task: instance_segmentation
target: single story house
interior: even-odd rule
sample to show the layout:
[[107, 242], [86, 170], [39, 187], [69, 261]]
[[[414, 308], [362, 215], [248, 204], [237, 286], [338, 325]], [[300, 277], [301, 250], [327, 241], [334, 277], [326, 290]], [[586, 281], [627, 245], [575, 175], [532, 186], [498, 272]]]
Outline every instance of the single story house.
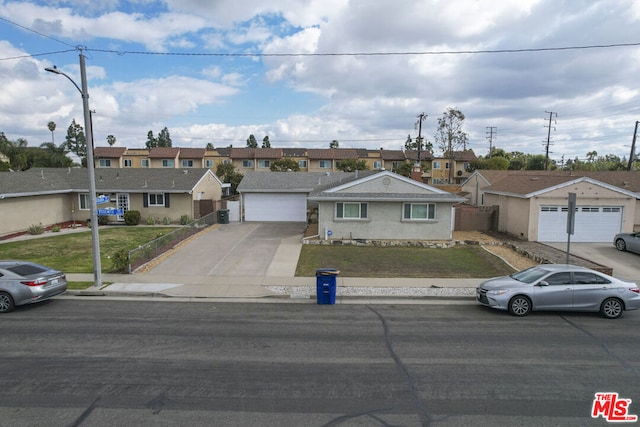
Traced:
[[[195, 219], [213, 211], [215, 206], [221, 199], [223, 185], [217, 176], [209, 169], [105, 169], [95, 169], [96, 192], [106, 201], [99, 205], [98, 209], [112, 208], [121, 209], [123, 213], [130, 209], [140, 211], [143, 221], [150, 216], [160, 220], [167, 218], [178, 222], [183, 215]], [[48, 226], [76, 221], [83, 222], [90, 218], [89, 178], [86, 168], [33, 168], [23, 172], [5, 172], [0, 175], [0, 230], [0, 236], [23, 232], [33, 225]], [[124, 221], [123, 214], [108, 216], [109, 221]]]
[[581, 171], [499, 171], [477, 170], [462, 185], [462, 192], [467, 195], [467, 203], [480, 206], [497, 206], [499, 210], [498, 230], [529, 241], [552, 242], [567, 241], [568, 194], [576, 193], [576, 205], [574, 233], [570, 239], [575, 242], [612, 242], [616, 233], [640, 230], [640, 172], [634, 171], [585, 172]]
[[241, 196], [245, 221], [307, 221], [309, 211], [317, 207], [318, 224], [321, 237], [333, 239], [432, 240], [451, 240], [453, 219], [453, 205], [465, 200], [447, 192], [389, 171], [376, 171], [314, 173], [294, 172], [268, 173], [247, 173], [238, 187]]

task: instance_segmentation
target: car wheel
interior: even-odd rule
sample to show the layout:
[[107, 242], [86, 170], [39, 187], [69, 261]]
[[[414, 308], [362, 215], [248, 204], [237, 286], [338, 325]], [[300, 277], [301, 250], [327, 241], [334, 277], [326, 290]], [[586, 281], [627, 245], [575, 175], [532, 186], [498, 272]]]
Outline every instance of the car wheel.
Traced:
[[509, 301], [508, 310], [511, 315], [518, 316], [524, 316], [528, 315], [531, 311], [532, 307], [531, 301], [527, 296], [519, 295], [514, 297]]
[[625, 251], [626, 249], [626, 244], [624, 240], [622, 239], [617, 239], [615, 243], [616, 248], [620, 251]]
[[9, 294], [4, 292], [0, 292], [0, 313], [6, 313], [12, 311], [14, 307], [14, 303], [13, 299]]
[[610, 319], [614, 319], [618, 318], [622, 315], [624, 308], [622, 301], [616, 298], [608, 298], [603, 302], [601, 306], [600, 313], [606, 318]]

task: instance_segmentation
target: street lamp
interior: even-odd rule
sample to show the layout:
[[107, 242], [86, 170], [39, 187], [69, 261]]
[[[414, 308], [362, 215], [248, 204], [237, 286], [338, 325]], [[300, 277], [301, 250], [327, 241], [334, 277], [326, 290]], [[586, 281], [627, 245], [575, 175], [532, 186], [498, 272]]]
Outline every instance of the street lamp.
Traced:
[[102, 286], [102, 280], [98, 223], [96, 195], [96, 188], [94, 168], [93, 141], [93, 136], [89, 105], [89, 96], [87, 86], [85, 63], [85, 58], [81, 48], [79, 48], [80, 52], [79, 56], [81, 77], [81, 88], [66, 74], [58, 70], [55, 66], [46, 68], [44, 70], [57, 74], [62, 75], [72, 82], [81, 94], [83, 101], [84, 120], [86, 133], [87, 161], [87, 165], [89, 182], [90, 216], [92, 239], [92, 249], [94, 273], [94, 287], [99, 288]]

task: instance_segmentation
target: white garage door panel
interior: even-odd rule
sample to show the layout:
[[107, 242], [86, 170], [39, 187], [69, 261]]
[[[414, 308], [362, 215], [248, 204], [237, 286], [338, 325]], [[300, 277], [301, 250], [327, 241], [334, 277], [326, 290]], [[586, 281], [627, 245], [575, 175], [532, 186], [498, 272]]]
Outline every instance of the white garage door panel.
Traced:
[[[622, 219], [622, 207], [598, 206], [579, 206], [576, 211], [574, 229], [574, 233], [571, 237], [571, 241], [576, 242], [611, 242], [615, 234], [619, 233], [621, 229]], [[567, 208], [556, 206], [546, 206], [541, 208], [539, 216], [539, 224], [538, 241], [545, 242], [563, 242], [567, 240], [566, 226], [567, 222]]]
[[307, 222], [307, 211], [306, 194], [266, 193], [248, 193], [244, 195], [245, 221], [270, 221], [293, 222]]

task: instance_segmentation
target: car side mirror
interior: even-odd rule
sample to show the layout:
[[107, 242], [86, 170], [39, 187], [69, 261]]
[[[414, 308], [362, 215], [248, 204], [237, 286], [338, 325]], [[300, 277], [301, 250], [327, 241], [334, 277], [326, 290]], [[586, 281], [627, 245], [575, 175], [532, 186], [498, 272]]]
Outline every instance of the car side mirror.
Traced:
[[540, 281], [537, 285], [536, 283], [536, 286], [549, 286], [549, 283], [548, 282], [543, 280], [544, 281]]

